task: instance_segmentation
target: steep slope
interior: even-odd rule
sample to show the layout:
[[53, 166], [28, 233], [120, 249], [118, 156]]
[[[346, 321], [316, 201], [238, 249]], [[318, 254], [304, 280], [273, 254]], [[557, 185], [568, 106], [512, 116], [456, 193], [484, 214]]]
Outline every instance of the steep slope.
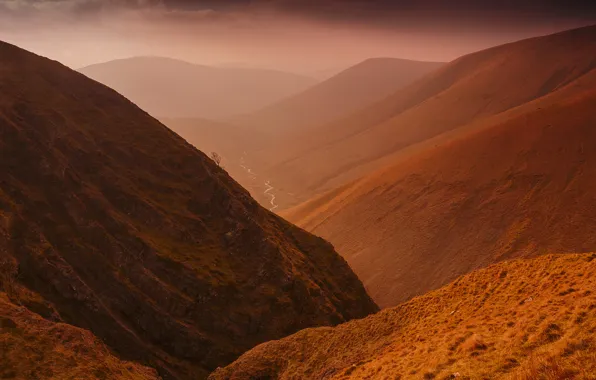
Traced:
[[361, 320], [349, 322], [334, 328], [307, 329], [282, 340], [263, 344], [245, 354], [233, 364], [212, 374], [210, 379], [360, 379], [592, 379], [596, 370], [596, 314], [596, 254], [546, 256], [536, 259], [505, 262], [463, 277], [439, 290]]
[[166, 125], [198, 149], [205, 152], [216, 152], [221, 158], [221, 164], [228, 173], [246, 189], [250, 192], [251, 196], [267, 209], [273, 208], [272, 202], [272, 195], [276, 197], [273, 201], [276, 205], [276, 198], [282, 194], [278, 194], [277, 189], [271, 189], [269, 177], [253, 170], [255, 166], [249, 158], [254, 150], [271, 143], [271, 136], [265, 133], [260, 133], [254, 129], [238, 126], [232, 124], [194, 118], [188, 119], [174, 118], [160, 120]]
[[383, 99], [428, 73], [440, 67], [443, 63], [413, 61], [391, 58], [376, 58], [367, 60], [343, 71], [327, 80], [304, 91], [267, 107], [244, 118], [241, 122], [258, 127], [257, 130], [263, 130], [276, 134], [283, 134], [331, 122], [338, 118], [352, 113]]
[[202, 66], [172, 59], [157, 57], [136, 57], [98, 64], [80, 69], [82, 73], [118, 91], [154, 116], [163, 117], [202, 117], [212, 119], [222, 119], [238, 114], [252, 112], [288, 96], [300, 92], [317, 83], [313, 78], [277, 71], [252, 68], [231, 68]]
[[596, 203], [593, 195], [596, 188], [596, 146], [588, 142], [596, 140], [596, 115], [593, 108], [596, 103], [596, 69], [569, 84], [542, 98], [488, 119], [480, 120], [455, 133], [434, 139], [409, 149], [390, 166], [290, 211], [287, 218], [330, 240], [348, 261], [362, 280], [372, 296], [382, 306], [390, 306], [444, 284], [459, 275], [502, 259], [555, 252], [596, 251], [596, 240], [592, 233], [596, 216]]
[[87, 331], [65, 324], [48, 321], [24, 307], [13, 304], [4, 293], [0, 292], [0, 379], [56, 379], [82, 379], [155, 380], [160, 379], [155, 370], [132, 363], [122, 361], [115, 357], [100, 340]]
[[91, 331], [126, 360], [138, 360], [157, 367], [165, 378], [202, 378], [209, 370], [229, 362], [251, 346], [310, 326], [334, 324], [378, 310], [350, 269], [327, 242], [311, 235], [264, 210], [220, 168], [184, 140], [112, 90], [58, 64], [4, 43], [0, 44], [0, 232], [0, 258], [3, 265], [3, 283], [19, 282], [44, 300], [35, 310], [49, 318], [48, 304], [57, 312], [59, 320]]
[[248, 162], [246, 162], [247, 151], [265, 143], [268, 139], [263, 135], [251, 129], [230, 124], [195, 118], [188, 119], [176, 118], [163, 118], [163, 123], [198, 149], [208, 154], [215, 151], [221, 158], [221, 164], [228, 173], [246, 189], [250, 192], [252, 197], [267, 207], [270, 197], [263, 193], [267, 189], [263, 186], [265, 180], [248, 171]]
[[536, 38], [497, 47], [462, 57], [456, 60], [373, 106], [339, 121], [317, 129], [317, 133], [310, 133], [270, 147], [262, 153], [262, 157], [276, 157], [272, 164], [259, 169], [266, 172], [282, 187], [295, 194], [295, 199], [288, 199], [283, 206], [293, 205], [312, 196], [345, 184], [387, 163], [388, 157], [412, 145], [478, 120], [493, 116], [542, 97], [582, 76], [596, 66], [596, 27], [589, 27]]

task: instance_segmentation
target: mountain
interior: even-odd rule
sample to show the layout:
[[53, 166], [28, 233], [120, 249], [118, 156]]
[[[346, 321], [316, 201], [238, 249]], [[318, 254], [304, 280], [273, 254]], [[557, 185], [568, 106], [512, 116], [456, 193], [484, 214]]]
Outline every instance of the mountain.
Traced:
[[117, 60], [85, 67], [79, 70], [83, 74], [118, 91], [154, 116], [163, 117], [198, 117], [212, 119], [224, 119], [236, 115], [255, 111], [281, 99], [304, 90], [318, 82], [312, 78], [278, 71], [252, 68], [210, 67], [162, 57], [135, 57], [127, 59]]
[[[541, 97], [491, 117], [481, 118], [452, 132], [413, 146], [394, 157], [390, 165], [299, 206], [285, 214], [287, 218], [331, 241], [360, 277], [374, 299], [382, 306], [390, 306], [443, 285], [459, 275], [504, 259], [557, 252], [583, 252], [596, 250], [596, 240], [592, 233], [595, 226], [596, 210], [593, 194], [596, 188], [596, 147], [588, 142], [596, 140], [596, 115], [593, 111], [596, 103], [596, 49], [586, 49], [583, 54], [594, 54], [593, 69], [573, 69], [569, 61], [569, 71], [579, 73]], [[561, 57], [556, 65], [564, 67], [567, 58]], [[573, 47], [576, 40], [568, 38], [568, 46]], [[557, 36], [573, 37], [578, 32]], [[537, 70], [528, 70], [528, 77]]]
[[0, 379], [53, 379], [57, 378], [72, 379], [81, 379], [158, 380], [159, 378], [155, 370], [129, 362], [124, 362], [113, 355], [103, 343], [89, 332], [66, 324], [53, 322], [45, 319], [26, 308], [12, 303], [5, 293], [0, 293], [0, 346], [2, 350], [0, 357]]
[[446, 65], [376, 104], [339, 121], [317, 128], [317, 133], [307, 133], [271, 147], [262, 153], [262, 157], [277, 157], [268, 166], [256, 169], [264, 171], [282, 187], [297, 195], [294, 199], [288, 199], [283, 206], [291, 206], [308, 199], [315, 194], [320, 194], [346, 184], [392, 162], [395, 155], [402, 154], [404, 149], [429, 139], [529, 103], [571, 83], [596, 67], [596, 27], [587, 27], [557, 34], [520, 41], [464, 56]]
[[250, 192], [252, 197], [268, 208], [272, 207], [265, 183], [267, 179], [261, 177], [250, 169], [250, 163], [247, 157], [251, 151], [260, 146], [265, 146], [270, 139], [270, 137], [249, 128], [238, 126], [232, 124], [196, 118], [164, 118], [160, 121], [200, 150], [210, 154], [214, 152], [221, 157], [221, 164], [228, 173], [246, 189]]
[[401, 88], [430, 72], [440, 67], [443, 63], [413, 61], [391, 58], [376, 58], [367, 60], [344, 71], [302, 92], [282, 100], [250, 115], [240, 120], [239, 123], [255, 126], [257, 130], [264, 130], [278, 134], [282, 134], [327, 123], [372, 104], [392, 94]]
[[337, 324], [378, 310], [355, 275], [329, 243], [298, 228], [260, 207], [224, 170], [190, 144], [116, 92], [53, 61], [41, 58], [11, 45], [0, 43], [0, 234], [1, 292], [11, 290], [13, 304], [21, 304], [45, 318], [89, 330], [124, 360], [138, 361], [157, 368], [165, 379], [198, 379], [218, 366], [226, 365], [255, 344], [282, 337], [306, 327]]
[[197, 118], [161, 118], [160, 121], [197, 148], [207, 154], [214, 152], [218, 153], [222, 158], [221, 165], [231, 174], [234, 179], [238, 180], [237, 175], [233, 174], [241, 174], [239, 163], [242, 156], [246, 141], [256, 141], [262, 138], [256, 133], [246, 128], [227, 123]]
[[289, 379], [515, 379], [591, 379], [596, 371], [596, 344], [593, 333], [596, 328], [594, 311], [596, 286], [596, 254], [546, 256], [535, 259], [505, 262], [463, 277], [441, 289], [364, 319], [349, 322], [333, 328], [308, 329], [278, 341], [269, 342], [254, 348], [228, 367], [216, 371], [210, 376], [210, 380]]

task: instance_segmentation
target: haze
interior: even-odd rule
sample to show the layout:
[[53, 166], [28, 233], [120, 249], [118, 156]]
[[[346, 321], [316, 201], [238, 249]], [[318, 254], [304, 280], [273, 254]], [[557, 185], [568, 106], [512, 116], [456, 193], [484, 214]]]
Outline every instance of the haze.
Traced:
[[520, 5], [513, 2], [485, 2], [481, 5], [466, 1], [449, 2], [449, 7], [438, 1], [413, 2], [409, 1], [247, 1], [57, 0], [0, 0], [0, 38], [75, 68], [115, 59], [136, 56], [164, 56], [201, 64], [246, 67], [270, 68], [312, 75], [328, 70], [337, 71], [372, 57], [392, 57], [428, 61], [449, 61], [461, 55], [487, 47], [536, 35], [542, 35], [595, 22], [593, 6], [583, 2], [566, 2], [567, 7], [557, 6], [555, 2], [533, 1]]
[[0, 378], [28, 379], [201, 380], [308, 379], [593, 379], [596, 371], [596, 147], [596, 23], [595, 1], [523, 0], [0, 0]]

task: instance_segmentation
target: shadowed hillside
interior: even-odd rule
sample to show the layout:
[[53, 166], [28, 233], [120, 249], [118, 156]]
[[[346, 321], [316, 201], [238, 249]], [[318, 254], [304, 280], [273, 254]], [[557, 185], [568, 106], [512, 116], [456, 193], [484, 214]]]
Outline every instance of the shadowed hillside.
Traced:
[[283, 100], [241, 119], [240, 122], [254, 126], [256, 130], [280, 135], [299, 132], [305, 129], [311, 130], [318, 125], [330, 122], [368, 106], [390, 95], [428, 73], [440, 67], [443, 63], [413, 61], [391, 58], [376, 58], [367, 60], [344, 71], [302, 92]]
[[263, 193], [266, 189], [263, 184], [266, 179], [256, 177], [246, 169], [250, 165], [248, 158], [256, 146], [262, 146], [267, 143], [268, 137], [251, 129], [230, 124], [195, 118], [185, 119], [181, 118], [161, 119], [164, 124], [189, 142], [198, 149], [209, 155], [214, 152], [221, 156], [221, 165], [232, 178], [237, 181], [250, 192], [251, 196], [263, 205], [268, 208], [270, 197]]
[[303, 76], [278, 71], [252, 68], [213, 67], [197, 65], [168, 58], [154, 57], [136, 57], [98, 64], [80, 69], [82, 73], [116, 90], [156, 117], [197, 117], [215, 119], [227, 118], [237, 114], [252, 112], [288, 96], [302, 91], [315, 84], [316, 80]]
[[493, 117], [475, 122], [458, 131], [413, 147], [397, 157], [392, 165], [289, 211], [288, 218], [329, 239], [348, 260], [375, 300], [383, 306], [390, 306], [444, 284], [459, 275], [502, 259], [556, 252], [583, 252], [596, 250], [596, 240], [593, 235], [596, 207], [593, 194], [596, 187], [596, 148], [590, 142], [596, 140], [596, 70], [592, 70], [570, 83], [539, 99]]
[[593, 334], [596, 329], [596, 254], [545, 256], [537, 259], [506, 262], [465, 276], [439, 290], [361, 320], [354, 321], [332, 328], [307, 329], [284, 339], [263, 344], [245, 354], [233, 364], [212, 374], [210, 380], [289, 379], [514, 379], [525, 380], [548, 379], [592, 379], [596, 369], [596, 341]]
[[[230, 362], [247, 349], [266, 340], [278, 338], [310, 326], [333, 325], [378, 310], [346, 263], [329, 244], [262, 209], [240, 186], [206, 156], [116, 92], [58, 64], [0, 42], [0, 234], [0, 262], [2, 266], [2, 290], [15, 283], [27, 290], [13, 295], [15, 303], [21, 303], [42, 316], [90, 330], [126, 360], [138, 360], [158, 368], [165, 378], [200, 378], [217, 367]], [[29, 292], [37, 294], [39, 299], [30, 299]]]
[[317, 133], [310, 133], [292, 139], [285, 144], [280, 143], [263, 152], [263, 157], [277, 157], [276, 161], [262, 169], [281, 186], [298, 195], [293, 199], [288, 199], [282, 206], [287, 207], [306, 200], [311, 196], [341, 186], [390, 162], [391, 156], [410, 146], [477, 121], [493, 116], [540, 98], [574, 81], [596, 67], [596, 27], [588, 27], [548, 36], [535, 38], [493, 48], [459, 58], [377, 104], [346, 118], [317, 129]]

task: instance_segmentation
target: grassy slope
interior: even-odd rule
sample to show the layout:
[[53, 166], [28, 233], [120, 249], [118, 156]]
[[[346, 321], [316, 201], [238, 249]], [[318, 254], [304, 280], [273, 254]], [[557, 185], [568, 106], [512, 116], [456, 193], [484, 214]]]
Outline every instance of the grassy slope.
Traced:
[[252, 166], [249, 156], [251, 150], [268, 142], [268, 138], [252, 129], [203, 119], [191, 118], [187, 119], [181, 118], [165, 118], [159, 120], [198, 149], [206, 153], [217, 152], [222, 158], [221, 164], [228, 173], [246, 189], [250, 192], [251, 196], [267, 208], [270, 207], [270, 197], [263, 193], [266, 189], [264, 184], [265, 178], [251, 176], [240, 164]]
[[160, 377], [155, 370], [134, 363], [121, 361], [96, 337], [88, 331], [65, 324], [45, 320], [25, 307], [12, 303], [5, 293], [0, 293], [0, 379], [83, 379], [156, 380]]
[[284, 339], [260, 345], [226, 368], [215, 372], [210, 378], [214, 380], [232, 379], [237, 380], [261, 378], [292, 379], [516, 379], [593, 379], [596, 372], [596, 263], [594, 254], [545, 255], [539, 258], [504, 262], [462, 277], [440, 289], [369, 317], [332, 328], [307, 329]]
[[298, 137], [293, 138], [285, 144], [280, 143], [264, 151], [265, 157], [276, 157], [275, 161], [264, 169], [279, 187], [297, 195], [292, 199], [280, 199], [283, 207], [294, 205], [313, 196], [340, 186], [387, 164], [393, 155], [413, 145], [447, 132], [506, 111], [546, 95], [578, 78], [596, 66], [596, 27], [589, 27], [553, 35], [530, 39], [478, 52], [459, 58], [384, 100], [360, 112]]
[[62, 321], [90, 330], [127, 360], [142, 360], [180, 378], [202, 378], [211, 368], [228, 363], [251, 346], [310, 326], [334, 324], [378, 310], [352, 271], [327, 242], [311, 235], [262, 209], [226, 172], [170, 130], [112, 90], [58, 64], [0, 42], [0, 195], [0, 263], [6, 263], [4, 272], [41, 296], [45, 311], [48, 303]]
[[428, 73], [440, 67], [444, 63], [413, 61], [391, 58], [377, 58], [367, 60], [345, 70], [329, 79], [293, 96], [289, 97], [245, 117], [240, 119], [239, 122], [254, 126], [254, 130], [280, 135], [308, 130], [316, 133], [315, 127], [335, 120], [341, 117], [371, 105], [383, 99]]
[[287, 212], [288, 218], [330, 240], [348, 260], [374, 298], [383, 306], [390, 306], [444, 284], [459, 275], [502, 259], [546, 253], [588, 251], [596, 249], [596, 243], [591, 232], [596, 211], [592, 194], [594, 188], [596, 149], [588, 142], [595, 138], [593, 106], [596, 102], [596, 72], [592, 72], [550, 95], [489, 119], [483, 120], [458, 133], [433, 140], [410, 150], [388, 167], [351, 184]]

